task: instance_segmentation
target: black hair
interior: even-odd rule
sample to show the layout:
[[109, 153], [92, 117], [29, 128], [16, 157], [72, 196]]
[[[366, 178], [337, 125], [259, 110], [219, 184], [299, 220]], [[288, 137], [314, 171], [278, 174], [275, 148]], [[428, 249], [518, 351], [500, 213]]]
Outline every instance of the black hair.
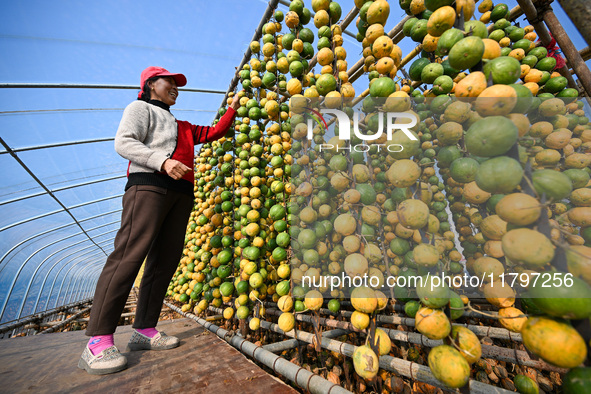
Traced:
[[161, 76], [158, 76], [147, 79], [144, 84], [141, 96], [138, 97], [138, 100], [142, 100], [148, 102], [151, 98], [150, 88], [149, 83], [158, 79], [162, 77]]

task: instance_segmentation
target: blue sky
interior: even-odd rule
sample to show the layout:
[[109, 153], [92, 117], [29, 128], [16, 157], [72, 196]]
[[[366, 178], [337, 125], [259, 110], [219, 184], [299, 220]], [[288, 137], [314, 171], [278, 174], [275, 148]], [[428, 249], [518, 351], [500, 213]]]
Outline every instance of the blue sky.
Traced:
[[[267, 5], [264, 0], [181, 0], [173, 2], [104, 0], [99, 2], [57, 1], [21, 1], [5, 2], [0, 17], [0, 82], [110, 84], [139, 85], [140, 71], [151, 64], [186, 74], [190, 88], [226, 90]], [[138, 96], [135, 90], [49, 89], [0, 89], [0, 137], [13, 148], [64, 142], [113, 137], [120, 119], [122, 109]], [[91, 266], [93, 275], [104, 260], [105, 254], [91, 255], [97, 250], [74, 224], [28, 241], [0, 261], [0, 308], [13, 279], [24, 261], [31, 256], [14, 284], [15, 294], [2, 321], [9, 320], [18, 312], [25, 289], [31, 284], [29, 294], [36, 294], [44, 281], [43, 292], [47, 292], [55, 278], [66, 274], [74, 281], [78, 267]], [[0, 229], [22, 220], [27, 222], [0, 233], [0, 258], [14, 245], [30, 236], [73, 223], [71, 217], [62, 211], [38, 220], [27, 220], [61, 207], [47, 195], [7, 204], [2, 202], [39, 192], [42, 190], [9, 154], [0, 154], [0, 186]], [[124, 175], [127, 163], [114, 152], [111, 141], [23, 152], [18, 156], [51, 190], [95, 180]], [[72, 212], [86, 230], [109, 253], [118, 224], [120, 201], [126, 179], [117, 179], [55, 192], [67, 208], [103, 198], [102, 202], [73, 208]], [[173, 111], [178, 118], [197, 124], [210, 124], [222, 100], [222, 95], [182, 92]], [[578, 49], [587, 45], [557, 4], [555, 9]], [[350, 66], [361, 57], [361, 45], [348, 36], [344, 36]], [[404, 16], [396, 1], [390, 1], [392, 9], [385, 31], [389, 30]], [[400, 43], [403, 54], [410, 52], [416, 44], [407, 38]], [[358, 93], [368, 86], [367, 76], [362, 76], [354, 85]], [[344, 16], [353, 6], [353, 0], [340, 1]], [[12, 113], [6, 111], [57, 110], [71, 109], [76, 111]], [[32, 313], [33, 297], [24, 304], [23, 314]], [[54, 282], [53, 303], [62, 277]], [[353, 23], [348, 30], [357, 33]], [[32, 276], [43, 260], [45, 264]], [[311, 8], [310, 0], [305, 0], [306, 7]], [[507, 3], [512, 7], [517, 3], [512, 0]], [[67, 257], [78, 248], [82, 250]], [[44, 294], [39, 309], [46, 299]]]

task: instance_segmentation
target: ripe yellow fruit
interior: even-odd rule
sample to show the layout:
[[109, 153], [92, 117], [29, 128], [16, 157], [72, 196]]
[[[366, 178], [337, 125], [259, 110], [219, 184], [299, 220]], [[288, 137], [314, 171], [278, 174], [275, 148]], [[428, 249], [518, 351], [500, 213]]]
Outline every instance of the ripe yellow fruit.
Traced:
[[296, 78], [291, 78], [287, 83], [287, 92], [292, 96], [296, 94], [300, 94], [302, 91], [302, 85], [300, 81]]
[[429, 18], [427, 25], [427, 31], [431, 36], [438, 37], [442, 35], [446, 30], [450, 29], [454, 25], [456, 18], [456, 11], [450, 6], [444, 6], [437, 9]]
[[373, 339], [373, 346], [379, 345], [379, 355], [385, 355], [389, 353], [391, 349], [392, 344], [390, 338], [386, 332], [379, 328], [376, 328], [375, 335]]
[[262, 49], [264, 56], [272, 56], [275, 52], [275, 48], [274, 44], [270, 43], [265, 43], [267, 44], [264, 44]]
[[388, 57], [383, 57], [379, 59], [376, 65], [376, 71], [382, 75], [386, 75], [390, 73], [395, 67], [394, 62], [391, 57], [386, 56]]
[[297, 13], [293, 11], [289, 11], [286, 15], [285, 20], [287, 27], [292, 28], [293, 28], [297, 27], [300, 21]]
[[514, 88], [507, 85], [495, 84], [483, 90], [475, 101], [475, 110], [482, 116], [508, 115], [517, 103], [517, 94]]
[[520, 226], [527, 226], [537, 221], [541, 213], [541, 207], [537, 199], [524, 193], [513, 193], [502, 198], [497, 204], [495, 208], [498, 215], [507, 222]]
[[229, 306], [225, 309], [223, 315], [224, 315], [224, 319], [229, 320], [227, 319], [231, 319], [234, 315], [234, 308], [233, 308]]
[[325, 97], [325, 100], [324, 105], [328, 108], [339, 108], [342, 104], [342, 96], [340, 92], [334, 91], [330, 91], [332, 92], [327, 93]]
[[587, 357], [587, 348], [584, 340], [576, 330], [567, 323], [560, 321], [544, 317], [531, 317], [524, 325], [521, 331], [523, 342], [527, 349], [547, 362], [553, 365], [564, 368], [574, 368], [581, 364]]
[[533, 82], [527, 82], [523, 84], [526, 87], [531, 91], [533, 96], [536, 96], [539, 90], [539, 86], [537, 83]]
[[285, 332], [290, 332], [288, 331], [294, 330], [293, 329], [295, 325], [295, 318], [293, 314], [288, 312], [284, 312], [279, 316], [278, 323], [279, 328]]
[[290, 312], [293, 307], [293, 301], [292, 297], [288, 295], [284, 295], [278, 300], [277, 305], [279, 309], [283, 312]]
[[423, 45], [423, 49], [427, 52], [433, 52], [437, 49], [437, 45], [439, 40], [439, 37], [432, 36], [431, 34], [427, 34], [424, 38], [422, 44]]
[[334, 58], [334, 54], [330, 48], [322, 48], [317, 54], [317, 60], [319, 65], [325, 66], [329, 65], [333, 62]]
[[319, 291], [315, 290], [310, 290], [306, 295], [304, 300], [304, 304], [306, 308], [310, 310], [315, 311], [321, 308], [323, 301], [323, 297], [321, 293]]
[[430, 339], [444, 339], [451, 331], [451, 323], [443, 311], [439, 309], [434, 309], [423, 307], [416, 313], [415, 320], [415, 326], [418, 331]]
[[508, 56], [512, 57], [520, 61], [525, 57], [525, 51], [521, 48], [516, 48], [518, 49], [513, 49], [509, 54]]
[[489, 22], [490, 22], [491, 11], [486, 11], [486, 12], [482, 14], [479, 20], [484, 23], [487, 24]]
[[373, 24], [368, 27], [366, 31], [365, 38], [368, 40], [368, 44], [373, 44], [374, 41], [378, 38], [384, 36], [384, 26], [380, 24]]
[[255, 317], [253, 317], [249, 322], [249, 326], [250, 330], [255, 331], [259, 329], [260, 327], [260, 319]]
[[450, 336], [455, 346], [470, 365], [479, 360], [482, 353], [481, 345], [479, 339], [472, 331], [465, 327], [459, 326], [453, 326]]
[[373, 42], [372, 51], [373, 56], [377, 59], [380, 59], [384, 57], [389, 56], [392, 51], [394, 45], [392, 40], [389, 36], [385, 35], [380, 37], [379, 37]]
[[483, 59], [487, 59], [489, 60], [501, 56], [501, 47], [497, 41], [487, 38], [482, 40], [485, 46], [485, 50], [482, 57]]
[[524, 38], [529, 40], [533, 42], [537, 39], [537, 35], [534, 31], [527, 33], [524, 37]]
[[351, 323], [355, 328], [359, 330], [363, 330], [367, 328], [368, 327], [370, 322], [370, 318], [368, 314], [362, 312], [356, 311], [355, 310], [352, 314], [350, 319]]
[[314, 17], [314, 24], [316, 28], [319, 28], [323, 26], [328, 26], [328, 25], [330, 21], [330, 17], [327, 11], [325, 10], [321, 10], [317, 12], [316, 13]]
[[482, 13], [484, 13], [491, 10], [493, 6], [493, 4], [492, 0], [483, 0], [479, 6], [478, 7], [478, 11]]
[[539, 70], [534, 68], [535, 69], [530, 69], [526, 76], [525, 74], [524, 82], [528, 83], [529, 82], [533, 82], [538, 83], [543, 77], [543, 72]]
[[499, 316], [504, 317], [499, 319], [500, 323], [507, 329], [514, 332], [521, 332], [524, 325], [527, 321], [527, 318], [522, 311], [516, 308], [512, 307], [498, 309]]
[[410, 6], [410, 10], [413, 15], [417, 15], [421, 13], [426, 10], [426, 7], [424, 3], [424, 0], [412, 0]]
[[358, 287], [360, 288], [355, 288], [351, 294], [351, 301], [352, 305], [357, 311], [365, 313], [372, 313], [377, 307], [377, 300], [376, 295], [374, 290], [367, 287]]
[[353, 361], [355, 370], [358, 375], [365, 379], [370, 380], [374, 378], [377, 374], [379, 370], [379, 361], [378, 357], [371, 349], [367, 344], [363, 346], [359, 346], [355, 351], [353, 355]]

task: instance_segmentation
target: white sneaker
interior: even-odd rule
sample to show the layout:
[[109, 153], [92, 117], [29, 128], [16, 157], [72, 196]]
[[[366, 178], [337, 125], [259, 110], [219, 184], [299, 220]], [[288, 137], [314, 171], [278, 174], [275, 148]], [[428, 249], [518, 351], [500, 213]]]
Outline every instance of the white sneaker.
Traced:
[[134, 331], [128, 343], [128, 350], [163, 350], [175, 348], [179, 346], [180, 340], [176, 337], [167, 335], [163, 332], [158, 332], [155, 336], [151, 338], [138, 332], [134, 330]]
[[118, 372], [126, 368], [127, 366], [127, 359], [119, 351], [116, 346], [112, 346], [102, 351], [102, 352], [94, 356], [87, 345], [78, 363], [78, 368], [86, 370], [90, 374], [97, 375], [108, 374]]

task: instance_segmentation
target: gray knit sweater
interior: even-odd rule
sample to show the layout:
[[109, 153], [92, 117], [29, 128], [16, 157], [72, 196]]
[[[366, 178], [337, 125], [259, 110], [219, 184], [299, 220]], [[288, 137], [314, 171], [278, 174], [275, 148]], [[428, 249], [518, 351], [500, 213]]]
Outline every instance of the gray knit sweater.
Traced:
[[167, 110], [141, 100], [131, 102], [125, 109], [115, 139], [115, 151], [130, 162], [129, 173], [135, 173], [140, 172], [151, 173], [160, 171], [165, 160], [171, 157], [176, 147], [177, 133], [177, 123], [175, 117]]
[[[214, 126], [198, 126], [185, 121], [177, 120], [169, 111], [169, 106], [158, 100], [143, 101], [139, 100], [133, 102], [126, 107], [115, 138], [115, 149], [123, 157], [129, 160], [127, 189], [133, 185], [152, 185], [174, 190], [192, 195], [194, 182], [194, 149], [197, 144], [210, 142], [220, 138], [228, 132], [236, 115], [236, 111], [230, 107]], [[162, 171], [162, 165], [168, 158], [180, 161], [191, 169], [179, 180], [175, 180]]]

